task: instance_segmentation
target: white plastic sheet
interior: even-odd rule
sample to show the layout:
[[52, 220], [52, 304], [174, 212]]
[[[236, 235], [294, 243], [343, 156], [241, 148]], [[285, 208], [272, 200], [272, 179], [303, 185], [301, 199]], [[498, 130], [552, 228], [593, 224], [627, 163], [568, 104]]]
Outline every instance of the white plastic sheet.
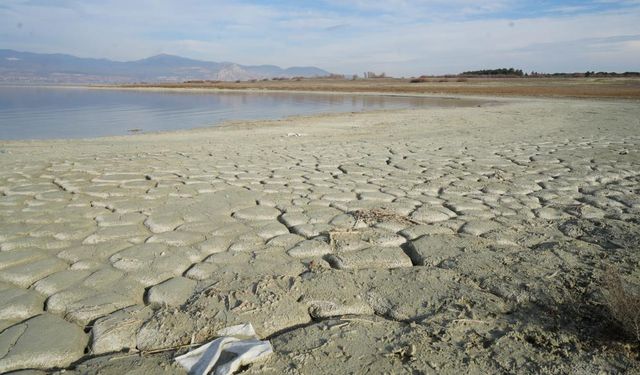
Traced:
[[258, 338], [252, 325], [249, 323], [225, 328], [217, 332], [218, 335], [222, 336], [200, 347], [174, 359], [188, 371], [190, 375], [205, 375], [211, 373], [215, 375], [227, 375], [232, 374], [239, 369], [240, 366], [249, 364], [263, 359], [270, 355], [273, 351], [271, 344], [268, 340], [262, 341]]

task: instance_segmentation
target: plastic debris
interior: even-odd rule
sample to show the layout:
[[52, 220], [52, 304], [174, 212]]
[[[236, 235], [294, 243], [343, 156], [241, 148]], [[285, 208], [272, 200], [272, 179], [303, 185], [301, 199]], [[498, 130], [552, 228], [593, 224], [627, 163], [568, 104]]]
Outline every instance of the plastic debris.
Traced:
[[215, 375], [227, 375], [232, 374], [242, 366], [264, 359], [273, 352], [273, 348], [268, 340], [261, 341], [256, 334], [252, 325], [249, 323], [225, 328], [217, 332], [220, 337], [198, 348], [183, 355], [177, 357], [174, 359], [192, 375], [205, 375], [211, 373]]

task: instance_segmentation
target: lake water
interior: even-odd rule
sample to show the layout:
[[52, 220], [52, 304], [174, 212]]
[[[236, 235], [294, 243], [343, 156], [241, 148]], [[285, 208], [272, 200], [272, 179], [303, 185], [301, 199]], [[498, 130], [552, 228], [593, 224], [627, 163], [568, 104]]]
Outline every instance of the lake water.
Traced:
[[216, 125], [229, 120], [275, 119], [289, 116], [336, 112], [353, 112], [367, 110], [456, 105], [455, 100], [408, 97], [290, 93], [257, 93], [235, 92], [201, 93], [133, 91], [119, 90], [102, 90], [82, 88], [0, 86], [0, 140], [29, 139], [78, 138], [131, 134], [132, 130], [145, 132], [174, 130]]

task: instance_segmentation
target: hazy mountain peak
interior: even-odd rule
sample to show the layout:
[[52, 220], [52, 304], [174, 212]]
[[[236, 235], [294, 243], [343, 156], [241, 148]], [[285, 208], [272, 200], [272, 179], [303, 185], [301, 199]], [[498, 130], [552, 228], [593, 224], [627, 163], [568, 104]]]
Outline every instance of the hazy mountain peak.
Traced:
[[164, 54], [159, 54], [138, 60], [136, 61], [139, 62], [168, 62], [179, 61], [188, 62], [195, 61], [197, 60], [193, 60], [179, 56], [175, 55], [166, 54], [162, 53]]

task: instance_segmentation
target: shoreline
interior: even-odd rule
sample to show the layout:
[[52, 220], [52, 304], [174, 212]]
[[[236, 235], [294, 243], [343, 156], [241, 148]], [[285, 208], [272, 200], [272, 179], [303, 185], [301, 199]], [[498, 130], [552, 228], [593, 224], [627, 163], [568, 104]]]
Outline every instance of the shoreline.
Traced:
[[640, 78], [537, 78], [510, 79], [498, 78], [471, 78], [462, 80], [440, 79], [430, 79], [420, 83], [413, 83], [408, 80], [395, 78], [348, 80], [316, 79], [309, 78], [300, 80], [287, 80], [224, 82], [173, 83], [126, 84], [118, 86], [129, 87], [230, 89], [235, 90], [244, 89], [324, 92], [353, 92], [411, 94], [427, 94], [443, 96], [456, 95], [473, 96], [526, 97], [546, 97], [565, 98], [569, 97], [600, 98], [623, 98], [636, 99], [640, 98]]
[[[491, 106], [504, 105], [509, 103], [528, 102], [550, 103], [559, 100], [582, 102], [593, 101], [607, 103], [625, 102], [634, 103], [639, 99], [629, 98], [602, 98], [531, 96], [503, 96], [481, 95], [447, 95], [428, 93], [356, 92], [286, 90], [258, 89], [185, 88], [145, 87], [102, 86], [86, 85], [31, 85], [27, 86], [19, 85], [5, 85], [5, 87], [27, 87], [51, 89], [129, 91], [172, 93], [215, 94], [223, 93], [269, 95], [277, 94], [298, 95], [319, 95], [393, 97], [423, 98], [447, 101], [459, 100], [469, 102], [465, 105]], [[127, 134], [93, 137], [4, 140], [0, 140], [0, 144], [44, 142], [65, 142], [77, 140], [112, 140], [134, 137], [168, 134], [178, 134], [182, 132], [197, 132], [232, 126], [237, 127], [252, 124], [259, 127], [261, 123], [270, 123], [295, 119], [310, 120], [316, 117], [339, 116], [353, 112], [347, 111], [345, 112], [333, 112], [293, 115], [273, 119], [233, 120], [226, 120], [213, 124], [199, 126], [188, 129], [164, 130]], [[421, 110], [421, 108], [376, 109], [357, 111], [353, 113], [379, 113], [383, 114], [387, 112]]]
[[[564, 99], [571, 100], [633, 101], [640, 101], [640, 79], [638, 79], [638, 92], [628, 96], [604, 95], [596, 94], [592, 95], [562, 94], [543, 93], [539, 94], [509, 94], [488, 92], [482, 93], [448, 92], [445, 86], [441, 92], [435, 91], [414, 91], [412, 86], [406, 86], [412, 90], [403, 92], [402, 88], [397, 91], [383, 91], [384, 87], [377, 88], [373, 87], [369, 90], [363, 91], [329, 87], [322, 89], [287, 88], [271, 87], [244, 87], [234, 88], [213, 86], [209, 87], [194, 86], [190, 87], [175, 87], [183, 84], [148, 84], [144, 85], [130, 84], [65, 84], [47, 85], [35, 84], [31, 85], [11, 84], [4, 84], [3, 87], [21, 87], [79, 89], [130, 91], [193, 93], [236, 93], [265, 94], [280, 93], [285, 94], [326, 95], [378, 96], [459, 99], [490, 99], [513, 100], [531, 99], [552, 100]], [[226, 85], [230, 85], [234, 82], [221, 82]], [[240, 84], [251, 84], [248, 82], [241, 82]]]
[[455, 96], [422, 95], [379, 93], [332, 93], [289, 91], [265, 91], [243, 90], [239, 92], [231, 90], [202, 90], [184, 89], [130, 88], [108, 87], [78, 86], [30, 86], [28, 87], [51, 89], [127, 91], [159, 92], [205, 94], [215, 95], [222, 93], [272, 95], [276, 94], [297, 95], [315, 95], [322, 96], [333, 95], [355, 97], [389, 97], [433, 99], [433, 102], [425, 103], [424, 107], [417, 105], [405, 108], [395, 108], [363, 109], [355, 111], [333, 111], [329, 107], [326, 112], [287, 115], [271, 119], [267, 118], [247, 119], [231, 119], [209, 124], [205, 124], [188, 129], [163, 130], [116, 135], [74, 138], [54, 138], [32, 139], [0, 140], [0, 144], [5, 143], [18, 142], [57, 141], [61, 142], [75, 140], [109, 139], [114, 138], [140, 136], [148, 136], [154, 134], [160, 134], [195, 131], [203, 131], [220, 127], [241, 126], [248, 124], [257, 124], [297, 119], [312, 119], [316, 117], [337, 116], [352, 113], [382, 113], [397, 111], [404, 111], [416, 109], [461, 108], [467, 107], [500, 105], [502, 103], [509, 102], [509, 99], [501, 98]]
[[[513, 100], [524, 99], [553, 99], [553, 97], [502, 96], [482, 95], [463, 95], [430, 93], [395, 92], [373, 91], [366, 92], [358, 91], [331, 91], [297, 90], [265, 89], [245, 88], [232, 89], [228, 88], [195, 88], [147, 87], [131, 87], [119, 85], [33, 85], [6, 84], [1, 87], [23, 87], [53, 89], [80, 89], [126, 91], [159, 92], [194, 93], [199, 94], [236, 93], [259, 94], [289, 94], [351, 96], [371, 96], [421, 98], [464, 99], [478, 100], [487, 99]], [[566, 99], [596, 99], [594, 98], [583, 98], [578, 97]], [[600, 98], [603, 99], [611, 99], [616, 100], [616, 98]]]

